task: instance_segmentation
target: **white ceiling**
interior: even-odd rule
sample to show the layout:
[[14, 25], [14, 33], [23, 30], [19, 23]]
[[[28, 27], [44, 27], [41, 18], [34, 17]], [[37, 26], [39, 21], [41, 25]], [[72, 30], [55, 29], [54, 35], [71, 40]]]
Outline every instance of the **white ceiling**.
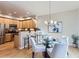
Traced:
[[[2, 5], [2, 6], [0, 6], [0, 10], [1, 10], [3, 11], [6, 12], [6, 9], [8, 13], [11, 13], [16, 11], [16, 13], [19, 18], [20, 16], [25, 16], [25, 15], [29, 14], [30, 11], [30, 16], [31, 14], [37, 15], [38, 17], [39, 15], [46, 15], [46, 14], [49, 14], [49, 1], [8, 1], [8, 2], [0, 2], [0, 5]], [[73, 10], [73, 9], [76, 9], [79, 8], [79, 2], [78, 1], [53, 1], [51, 2], [51, 6], [50, 7], [51, 7], [51, 13], [58, 13], [58, 12], [63, 12], [63, 11]], [[1, 9], [2, 8], [2, 6], [5, 8]], [[12, 9], [13, 11], [11, 11]], [[3, 9], [5, 9], [3, 10]], [[6, 7], [5, 6], [6, 6]], [[9, 10], [9, 11], [8, 11]]]

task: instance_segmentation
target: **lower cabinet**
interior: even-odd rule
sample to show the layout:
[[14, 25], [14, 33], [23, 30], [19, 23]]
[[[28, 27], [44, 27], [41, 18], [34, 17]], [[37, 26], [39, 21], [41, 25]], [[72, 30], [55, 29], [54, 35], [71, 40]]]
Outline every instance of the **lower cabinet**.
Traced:
[[20, 36], [16, 35], [14, 37], [14, 46], [15, 48], [19, 48], [19, 37]]
[[19, 32], [19, 34], [14, 36], [14, 47], [19, 49], [23, 49], [28, 47], [28, 41], [27, 34], [24, 30], [24, 32]]
[[12, 39], [12, 34], [11, 33], [7, 33], [6, 35], [5, 33], [5, 42], [7, 42], [12, 41], [13, 37]]

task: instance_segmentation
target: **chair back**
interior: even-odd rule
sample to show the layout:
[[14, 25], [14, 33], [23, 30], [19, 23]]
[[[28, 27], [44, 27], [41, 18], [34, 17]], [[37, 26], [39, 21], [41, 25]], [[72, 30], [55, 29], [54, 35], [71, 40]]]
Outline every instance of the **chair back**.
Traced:
[[54, 49], [53, 47], [52, 53], [50, 57], [57, 58], [63, 58], [67, 57], [68, 47], [68, 38], [67, 37], [63, 37], [63, 38], [62, 42], [55, 44]]
[[34, 51], [36, 46], [36, 42], [35, 42], [34, 38], [30, 38], [32, 46], [32, 50]]

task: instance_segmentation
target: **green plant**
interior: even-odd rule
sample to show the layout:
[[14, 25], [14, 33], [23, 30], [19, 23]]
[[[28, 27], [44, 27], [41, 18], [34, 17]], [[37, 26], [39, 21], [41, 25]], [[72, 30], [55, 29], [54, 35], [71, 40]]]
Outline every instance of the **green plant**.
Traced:
[[75, 43], [76, 47], [78, 47], [78, 45], [77, 41], [79, 40], [79, 36], [74, 34], [72, 35], [73, 43], [74, 45]]

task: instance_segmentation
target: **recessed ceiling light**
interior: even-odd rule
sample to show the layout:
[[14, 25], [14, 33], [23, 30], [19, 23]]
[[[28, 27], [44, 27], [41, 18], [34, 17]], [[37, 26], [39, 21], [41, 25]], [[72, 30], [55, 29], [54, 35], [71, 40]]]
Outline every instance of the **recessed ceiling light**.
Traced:
[[16, 12], [13, 13], [16, 14]]

